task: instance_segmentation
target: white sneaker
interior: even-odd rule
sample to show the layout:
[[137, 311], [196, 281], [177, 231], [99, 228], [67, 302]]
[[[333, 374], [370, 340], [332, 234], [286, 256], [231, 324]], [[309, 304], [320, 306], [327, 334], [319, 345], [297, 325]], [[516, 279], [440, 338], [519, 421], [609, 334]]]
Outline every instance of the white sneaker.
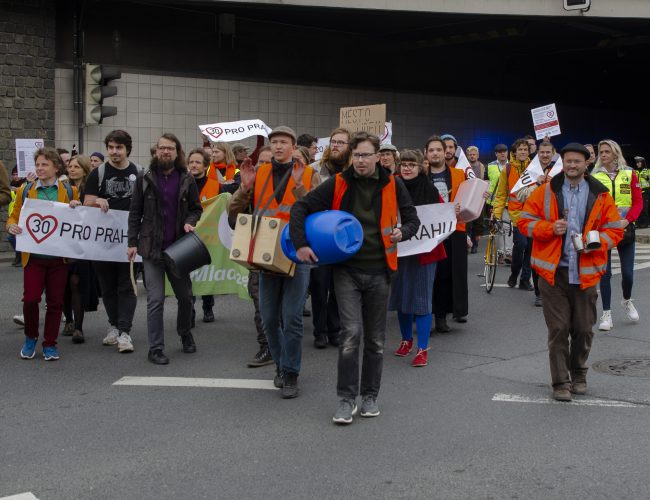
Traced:
[[13, 322], [21, 326], [24, 326], [24, 315], [20, 314], [22, 315], [14, 315], [13, 318]]
[[639, 321], [639, 315], [633, 303], [633, 299], [626, 299], [628, 300], [622, 299], [621, 304], [624, 308], [628, 318], [630, 321], [637, 322]]
[[115, 327], [111, 326], [108, 331], [107, 335], [106, 336], [103, 340], [103, 345], [114, 345], [118, 344], [118, 338], [120, 334], [119, 330]]
[[118, 351], [121, 353], [133, 352], [134, 350], [133, 344], [130, 335], [125, 332], [121, 332], [118, 338], [117, 337]]
[[610, 331], [613, 327], [613, 323], [610, 310], [604, 310], [602, 315], [600, 319], [600, 323], [598, 329], [601, 331]]

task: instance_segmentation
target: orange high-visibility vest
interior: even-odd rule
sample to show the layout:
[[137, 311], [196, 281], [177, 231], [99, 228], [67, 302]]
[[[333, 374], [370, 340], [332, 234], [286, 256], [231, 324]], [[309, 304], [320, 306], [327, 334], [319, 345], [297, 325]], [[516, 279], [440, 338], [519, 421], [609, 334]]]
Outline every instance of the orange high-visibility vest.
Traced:
[[[264, 207], [272, 196], [275, 189], [273, 184], [272, 167], [272, 163], [264, 163], [257, 169], [254, 188], [254, 206], [260, 208]], [[289, 221], [290, 217], [290, 209], [296, 200], [293, 194], [295, 183], [292, 176], [290, 176], [287, 184], [280, 205], [273, 196], [268, 206], [261, 214], [262, 216], [277, 217]], [[313, 173], [313, 169], [309, 166], [305, 166], [302, 178], [302, 183], [306, 190], [310, 192]], [[271, 176], [269, 182], [265, 182], [268, 176]]]
[[[388, 183], [381, 190], [382, 204], [380, 220], [380, 230], [385, 250], [386, 261], [389, 268], [393, 271], [397, 271], [397, 244], [391, 241], [390, 236], [396, 226], [397, 220], [397, 207], [396, 184], [395, 178], [391, 175]], [[335, 178], [335, 186], [332, 207], [333, 210], [340, 210], [341, 201], [348, 187], [347, 183], [340, 172]]]
[[[451, 175], [452, 189], [449, 201], [453, 202], [457, 193], [459, 187], [461, 183], [465, 181], [465, 172], [461, 169], [453, 167], [449, 169]], [[458, 222], [457, 223], [456, 231], [466, 231], [466, 224]]]
[[[522, 234], [533, 238], [531, 265], [552, 287], [555, 282], [555, 274], [563, 253], [563, 236], [555, 235], [553, 231], [553, 223], [559, 219], [557, 200], [550, 181], [533, 192], [525, 203], [518, 222], [518, 227]], [[614, 202], [611, 196], [605, 192], [598, 195], [589, 214], [583, 231], [585, 235], [593, 229], [600, 232], [601, 248], [587, 253], [581, 252], [579, 256], [579, 273], [582, 290], [597, 285], [601, 277], [605, 273], [608, 259], [607, 254], [622, 239], [623, 233], [622, 223]]]
[[220, 194], [221, 190], [221, 184], [217, 181], [208, 177], [199, 195], [200, 202], [203, 204], [208, 200]]
[[226, 181], [233, 180], [237, 171], [237, 166], [234, 164], [229, 164], [221, 163], [215, 164], [211, 161], [209, 169], [207, 174], [208, 178], [218, 181], [217, 169], [223, 170], [225, 167], [225, 174], [224, 176]]

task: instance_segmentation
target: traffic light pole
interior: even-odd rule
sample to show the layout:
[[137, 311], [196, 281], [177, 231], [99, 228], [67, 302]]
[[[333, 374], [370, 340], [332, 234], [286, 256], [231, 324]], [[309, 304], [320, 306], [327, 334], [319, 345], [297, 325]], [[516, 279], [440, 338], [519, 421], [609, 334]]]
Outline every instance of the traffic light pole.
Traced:
[[81, 28], [81, 18], [83, 14], [83, 2], [77, 1], [75, 5], [73, 17], [73, 105], [76, 114], [76, 118], [78, 137], [78, 150], [81, 155], [84, 151], [84, 115], [83, 92], [84, 90], [82, 61], [83, 59], [83, 34]]

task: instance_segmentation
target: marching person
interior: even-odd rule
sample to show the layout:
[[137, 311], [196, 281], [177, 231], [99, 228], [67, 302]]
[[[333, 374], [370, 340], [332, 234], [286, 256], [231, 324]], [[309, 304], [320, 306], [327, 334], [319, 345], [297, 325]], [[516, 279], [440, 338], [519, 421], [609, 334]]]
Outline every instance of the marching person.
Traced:
[[128, 246], [127, 254], [130, 262], [139, 254], [143, 259], [147, 296], [147, 325], [149, 344], [148, 360], [155, 364], [165, 365], [170, 362], [164, 352], [164, 327], [165, 275], [169, 280], [178, 302], [177, 323], [177, 332], [180, 337], [183, 353], [196, 353], [196, 346], [191, 332], [192, 288], [189, 273], [179, 276], [170, 270], [162, 255], [164, 250], [186, 233], [193, 231], [202, 214], [197, 185], [187, 170], [184, 154], [179, 140], [173, 134], [165, 133], [158, 140], [156, 156], [152, 160], [149, 169], [137, 178], [129, 213]]
[[[326, 210], [343, 210], [355, 216], [363, 227], [364, 240], [360, 250], [348, 260], [333, 267], [334, 284], [338, 303], [341, 325], [338, 365], [337, 394], [340, 399], [333, 421], [338, 424], [350, 424], [357, 411], [356, 397], [361, 394], [361, 417], [377, 417], [380, 413], [377, 399], [381, 382], [390, 278], [397, 269], [397, 242], [411, 237], [419, 228], [419, 220], [403, 182], [379, 164], [379, 137], [358, 131], [350, 140], [353, 167], [337, 174], [305, 197], [297, 201], [291, 211], [290, 235], [299, 259], [303, 262], [313, 264], [319, 262], [305, 237], [305, 219], [309, 214]], [[364, 342], [360, 385], [359, 380], [359, 351], [362, 338]], [[401, 217], [401, 228], [396, 227], [398, 211]]]
[[[105, 212], [112, 210], [129, 211], [133, 189], [140, 168], [128, 160], [132, 149], [132, 139], [128, 132], [121, 130], [114, 130], [107, 135], [104, 141], [107, 151], [108, 160], [92, 171], [86, 180], [84, 206], [96, 207]], [[137, 301], [131, 282], [129, 262], [94, 261], [94, 269], [101, 289], [102, 299], [109, 320], [109, 328], [102, 344], [109, 346], [117, 345], [119, 353], [129, 353], [134, 351], [133, 341], [130, 334]]]
[[[633, 169], [626, 165], [620, 146], [614, 140], [603, 140], [598, 143], [598, 158], [590, 176], [601, 182], [612, 196], [622, 220], [625, 235], [617, 247], [621, 265], [622, 288], [623, 298], [621, 303], [629, 320], [633, 322], [639, 322], [639, 315], [631, 299], [634, 276], [635, 244], [635, 223], [643, 208], [643, 200], [639, 179]], [[607, 257], [607, 270], [600, 282], [600, 288], [603, 310], [598, 329], [602, 331], [610, 331], [613, 327], [613, 322], [611, 314], [611, 249]]]
[[[22, 263], [24, 270], [23, 314], [24, 318], [25, 338], [20, 354], [22, 359], [34, 359], [39, 335], [39, 304], [45, 290], [46, 310], [43, 337], [43, 356], [46, 361], [58, 360], [60, 356], [57, 347], [57, 341], [61, 320], [68, 269], [68, 265], [63, 258], [22, 252]], [[58, 173], [63, 167], [63, 162], [55, 149], [50, 147], [37, 149], [34, 155], [35, 161], [36, 181], [25, 184], [19, 188], [13, 209], [7, 221], [7, 232], [14, 236], [21, 234], [23, 230], [18, 224], [23, 203], [27, 198], [68, 203], [72, 206], [79, 205], [77, 188], [71, 186], [65, 181], [58, 180]]]
[[[587, 390], [587, 361], [593, 337], [592, 328], [596, 321], [597, 286], [607, 266], [607, 254], [620, 240], [623, 234], [622, 223], [613, 199], [604, 186], [591, 176], [585, 176], [589, 151], [581, 144], [571, 143], [562, 148], [563, 171], [530, 195], [521, 212], [518, 222], [520, 232], [534, 239], [531, 263], [540, 276], [539, 286], [543, 301], [543, 310], [548, 332], [548, 344], [553, 398], [559, 401], [571, 401], [572, 394], [585, 394]], [[590, 231], [598, 231], [601, 247], [591, 250], [586, 249], [585, 238]]]
[[[406, 357], [413, 350], [413, 323], [415, 318], [417, 334], [417, 350], [411, 365], [418, 368], [428, 364], [428, 345], [432, 323], [432, 309], [433, 289], [437, 262], [446, 258], [444, 244], [440, 244], [428, 253], [398, 258], [398, 270], [396, 279], [392, 283], [388, 309], [397, 313], [402, 340], [395, 356]], [[400, 154], [399, 174], [415, 206], [442, 203], [442, 198], [428, 176], [424, 168], [422, 155], [413, 150], [403, 150]]]
[[[273, 156], [271, 163], [262, 164], [256, 171], [250, 159], [244, 160], [240, 167], [241, 185], [233, 196], [229, 208], [229, 215], [231, 219], [244, 212], [250, 212], [253, 208], [262, 210], [263, 215], [289, 220], [289, 211], [295, 202], [304, 196], [320, 183], [320, 176], [309, 166], [293, 158], [297, 138], [294, 130], [285, 126], [277, 126], [268, 136]], [[298, 263], [293, 277], [261, 272], [259, 280], [260, 307], [261, 317], [271, 354], [276, 365], [275, 386], [281, 389], [281, 398], [290, 399], [298, 396], [298, 378], [301, 366], [303, 327], [303, 308], [306, 300], [309, 281], [309, 266]]]

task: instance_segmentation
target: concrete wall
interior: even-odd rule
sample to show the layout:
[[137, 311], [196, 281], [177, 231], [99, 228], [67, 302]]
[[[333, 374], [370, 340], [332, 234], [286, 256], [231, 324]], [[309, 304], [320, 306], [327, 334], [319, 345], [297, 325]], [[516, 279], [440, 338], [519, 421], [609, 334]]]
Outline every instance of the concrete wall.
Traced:
[[[476, 144], [482, 149], [484, 158], [492, 159], [491, 148], [498, 142], [508, 142], [531, 130], [530, 108], [527, 104], [440, 96], [337, 88], [220, 80], [128, 73], [123, 73], [121, 80], [117, 81], [118, 95], [106, 102], [118, 107], [118, 114], [105, 120], [102, 125], [87, 127], [84, 152], [104, 151], [103, 138], [114, 128], [125, 128], [134, 138], [133, 160], [143, 165], [148, 165], [150, 147], [164, 131], [178, 135], [186, 151], [202, 144], [197, 124], [260, 118], [272, 128], [281, 124], [289, 125], [299, 133], [308, 133], [324, 138], [338, 123], [340, 106], [387, 103], [388, 119], [393, 122], [395, 144], [399, 147], [422, 147], [426, 138], [433, 133], [453, 132], [463, 145]], [[59, 68], [56, 72], [56, 145], [70, 149], [77, 141], [72, 102], [72, 70]]]
[[[49, 145], [53, 145], [54, 135], [54, 68], [55, 46], [55, 24], [54, 3], [46, 0], [0, 0], [0, 157], [9, 172], [15, 163], [15, 138], [45, 138]], [[4, 222], [6, 218], [6, 208], [0, 212], [0, 250], [6, 250], [8, 246], [5, 241]]]

